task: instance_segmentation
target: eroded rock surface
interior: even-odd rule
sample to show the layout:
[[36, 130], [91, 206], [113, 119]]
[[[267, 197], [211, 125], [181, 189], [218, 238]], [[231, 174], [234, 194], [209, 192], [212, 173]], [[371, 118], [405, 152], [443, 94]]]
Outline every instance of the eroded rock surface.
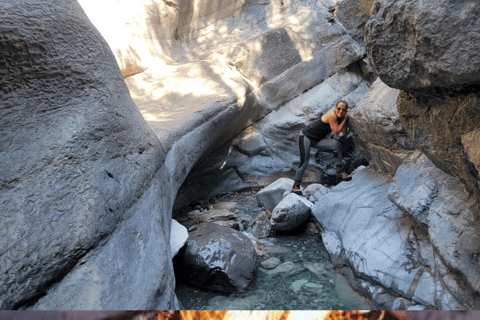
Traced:
[[[162, 190], [170, 188], [166, 173], [159, 160], [166, 157], [164, 149], [144, 120], [130, 97], [114, 58], [105, 42], [76, 2], [17, 1], [1, 3], [0, 45], [3, 49], [0, 59], [3, 74], [0, 80], [2, 99], [0, 106], [0, 208], [1, 214], [0, 249], [0, 309], [17, 308], [45, 293], [53, 283], [62, 281], [67, 273], [75, 269], [71, 290], [58, 292], [62, 299], [47, 303], [48, 309], [78, 309], [175, 308], [171, 259], [169, 246], [170, 214], [165, 205], [173, 198]], [[151, 263], [158, 267], [145, 270]]]
[[429, 1], [400, 0], [377, 1], [377, 3], [372, 16], [365, 26], [365, 44], [368, 57], [376, 72], [385, 83], [391, 87], [399, 89], [410, 90], [439, 86], [443, 87], [474, 82], [479, 80], [480, 60], [478, 50], [480, 22], [478, 18], [480, 8], [477, 3], [470, 1], [435, 0]]
[[439, 88], [413, 93], [402, 92], [399, 97], [398, 108], [401, 119], [408, 134], [412, 139], [416, 147], [420, 150], [440, 169], [460, 179], [466, 186], [468, 191], [480, 200], [480, 192], [478, 186], [480, 180], [478, 172], [479, 163], [477, 157], [480, 141], [477, 133], [480, 129], [480, 85], [470, 85], [461, 87]]

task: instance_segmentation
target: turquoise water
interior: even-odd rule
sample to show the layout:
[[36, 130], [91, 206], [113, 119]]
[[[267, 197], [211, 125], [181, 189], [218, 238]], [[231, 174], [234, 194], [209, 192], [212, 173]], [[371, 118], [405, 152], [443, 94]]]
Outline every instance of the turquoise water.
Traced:
[[328, 310], [340, 309], [347, 310], [362, 310], [370, 309], [370, 302], [351, 288], [344, 277], [334, 269], [331, 263], [318, 235], [280, 235], [275, 238], [265, 239], [265, 249], [270, 256], [280, 259], [281, 263], [274, 270], [267, 270], [259, 266], [256, 277], [245, 291], [227, 294], [199, 288], [186, 284], [177, 282], [176, 294], [184, 309], [195, 310], [205, 309], [210, 310], [226, 309], [233, 310]]

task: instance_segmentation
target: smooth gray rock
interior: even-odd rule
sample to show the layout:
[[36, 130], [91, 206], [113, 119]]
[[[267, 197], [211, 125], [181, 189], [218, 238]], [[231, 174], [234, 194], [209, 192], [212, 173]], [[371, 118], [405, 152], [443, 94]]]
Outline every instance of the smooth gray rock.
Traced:
[[[381, 285], [386, 293], [390, 292], [394, 295], [431, 307], [435, 306], [435, 283], [426, 268], [410, 258], [412, 250], [408, 244], [412, 233], [412, 224], [409, 220], [387, 197], [387, 193], [391, 180], [387, 176], [381, 175], [364, 167], [356, 169], [351, 181], [341, 183], [332, 189], [322, 201], [314, 205], [312, 212], [321, 231], [323, 241], [334, 264], [352, 270], [353, 274], [362, 275], [362, 280]], [[362, 285], [355, 285], [379, 304], [385, 303], [372, 286], [366, 283]], [[391, 308], [394, 300], [390, 300], [390, 305], [385, 305], [385, 308]], [[360, 281], [349, 278], [351, 282]]]
[[186, 228], [176, 221], [177, 220], [172, 219], [172, 223], [170, 235], [170, 246], [171, 254], [172, 258], [177, 254], [180, 249], [184, 246], [188, 238], [188, 232]]
[[[478, 265], [475, 258], [480, 249], [477, 236], [478, 224], [474, 214], [479, 210], [478, 203], [466, 194], [460, 182], [434, 166], [426, 156], [416, 152], [402, 164], [393, 180], [365, 168], [360, 168], [354, 173], [352, 181], [340, 184], [332, 189], [312, 211], [322, 233], [322, 239], [335, 265], [345, 267], [353, 273], [349, 280], [356, 289], [366, 292], [378, 304], [386, 308], [392, 308], [394, 301], [390, 299], [385, 300], [372, 289], [371, 284], [361, 284], [354, 275], [363, 274], [362, 279], [381, 285], [385, 293], [401, 296], [412, 304], [418, 304], [428, 308], [453, 309], [478, 308], [479, 302], [472, 292], [476, 291], [479, 284]], [[388, 198], [392, 198], [396, 204], [391, 203]]]
[[254, 276], [256, 260], [256, 254], [255, 249], [250, 239], [241, 233], [232, 229], [223, 227], [210, 223], [206, 223], [198, 226], [197, 230], [190, 233], [187, 242], [186, 247], [182, 254], [181, 269], [189, 282], [203, 288], [225, 292], [230, 292], [245, 289]]
[[[0, 248], [0, 309], [20, 308], [28, 300], [33, 303], [55, 283], [66, 280], [65, 275], [85, 263], [95, 266], [86, 283], [73, 282], [77, 287], [93, 284], [95, 275], [102, 279], [85, 291], [73, 289], [60, 300], [48, 304], [50, 309], [136, 309], [175, 308], [174, 280], [169, 249], [170, 215], [163, 205], [172, 199], [162, 191], [170, 188], [160, 159], [165, 159], [165, 151], [133, 103], [112, 52], [76, 1], [30, 1], [0, 2], [1, 63], [0, 89], [2, 100], [0, 104]], [[140, 256], [139, 237], [147, 248], [152, 248], [151, 257]], [[109, 259], [123, 262], [108, 266]], [[94, 251], [99, 255], [96, 260], [90, 260]], [[143, 270], [153, 264], [155, 269]], [[131, 224], [131, 229], [125, 230], [127, 224]], [[138, 277], [135, 270], [142, 270]], [[121, 241], [119, 234], [126, 235]]]
[[434, 178], [425, 171], [422, 162], [414, 164], [405, 161], [398, 169], [395, 176], [392, 181], [388, 190], [388, 198], [398, 207], [404, 212], [421, 223], [426, 227], [429, 225], [428, 210], [438, 193], [438, 186]]
[[273, 226], [276, 230], [282, 231], [291, 230], [299, 226], [310, 218], [311, 214], [312, 203], [301, 196], [291, 193], [279, 202], [272, 212], [272, 218], [271, 218]]
[[258, 239], [261, 239], [268, 238], [269, 235], [271, 230], [271, 225], [270, 220], [264, 211], [256, 218], [254, 222], [250, 231], [250, 233]]
[[273, 257], [270, 258], [266, 260], [261, 262], [260, 265], [263, 268], [267, 270], [271, 270], [275, 268], [281, 263], [280, 259]]
[[480, 22], [477, 18], [480, 14], [480, 8], [477, 3], [470, 1], [436, 0], [428, 1], [405, 0], [378, 1], [372, 16], [368, 21], [365, 27], [365, 46], [368, 57], [375, 71], [386, 84], [394, 88], [408, 90], [439, 86], [449, 86], [479, 81], [480, 57], [477, 53], [480, 39]]
[[[39, 310], [66, 309], [91, 310], [114, 309], [122, 309], [122, 305], [132, 309], [144, 308], [151, 305], [175, 308], [179, 307], [175, 300], [171, 302], [164, 295], [170, 291], [174, 295], [175, 281], [172, 277], [173, 273], [172, 258], [169, 244], [169, 233], [164, 231], [164, 225], [169, 226], [171, 219], [159, 214], [161, 209], [158, 194], [164, 187], [159, 176], [153, 183], [154, 188], [148, 190], [141, 202], [135, 205], [130, 209], [137, 214], [122, 223], [115, 233], [110, 236], [107, 242], [91, 251], [77, 263], [75, 267], [58, 283], [54, 285], [48, 290], [47, 295], [39, 299], [31, 309]], [[147, 207], [144, 203], [157, 204], [157, 208], [151, 205]], [[142, 284], [141, 289], [137, 287], [138, 282]]]
[[409, 156], [414, 150], [414, 146], [412, 141], [403, 127], [397, 107], [397, 101], [400, 91], [389, 87], [383, 83], [379, 78], [372, 85], [370, 90], [351, 112], [350, 119], [359, 138], [353, 138], [361, 153], [369, 160], [369, 166], [378, 170], [389, 174], [393, 176], [403, 160]]
[[322, 196], [329, 192], [329, 189], [323, 185], [321, 184], [315, 183], [308, 186], [303, 191], [303, 193], [304, 197], [308, 199], [312, 198], [314, 200], [310, 202], [315, 202], [319, 200]]
[[249, 127], [240, 134], [234, 139], [233, 146], [237, 148], [241, 153], [245, 154], [250, 157], [260, 154], [261, 151], [265, 150], [269, 146], [265, 142], [259, 130], [253, 127]]
[[291, 191], [294, 181], [290, 179], [286, 178], [281, 178], [264, 188], [259, 191], [256, 196], [257, 203], [259, 207], [263, 207], [268, 210], [272, 212], [274, 209], [282, 199], [285, 191]]
[[[480, 244], [478, 234], [479, 223], [476, 216], [480, 209], [478, 202], [467, 195], [460, 181], [434, 166], [430, 160], [424, 156], [420, 156], [416, 161], [435, 181], [438, 187], [438, 193], [431, 204], [428, 212], [429, 223], [428, 230], [430, 241], [436, 252], [436, 258], [435, 262], [438, 268], [445, 286], [461, 304], [476, 308], [480, 305], [480, 300], [472, 294], [480, 288], [479, 265], [477, 258], [480, 251]], [[456, 280], [455, 274], [461, 274], [465, 282]], [[450, 298], [446, 296], [446, 306], [450, 303]]]

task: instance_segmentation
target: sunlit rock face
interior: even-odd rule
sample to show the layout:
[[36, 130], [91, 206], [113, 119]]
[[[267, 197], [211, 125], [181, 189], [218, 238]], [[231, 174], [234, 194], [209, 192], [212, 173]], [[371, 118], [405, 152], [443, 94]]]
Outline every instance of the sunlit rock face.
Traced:
[[169, 188], [167, 173], [161, 161], [166, 156], [161, 144], [141, 115], [130, 97], [114, 57], [103, 39], [75, 1], [15, 1], [0, 3], [0, 30], [1, 64], [0, 90], [2, 97], [0, 104], [0, 206], [1, 219], [0, 238], [0, 309], [24, 307], [45, 295], [37, 307], [51, 309], [80, 309], [175, 308], [174, 283], [169, 244], [170, 212], [167, 208], [172, 196], [163, 191]]
[[377, 2], [372, 17], [365, 26], [365, 45], [368, 56], [376, 72], [385, 83], [394, 88], [409, 90], [438, 86], [448, 86], [468, 83], [479, 80], [480, 60], [478, 53], [480, 37], [480, 23], [478, 19], [480, 8], [477, 2], [471, 1], [438, 0], [428, 1], [403, 0], [399, 1], [388, 0]]
[[394, 176], [398, 167], [401, 165], [402, 161], [410, 155], [414, 150], [414, 146], [412, 141], [403, 127], [397, 108], [397, 100], [401, 90], [391, 88], [386, 85], [378, 78], [363, 99], [359, 101], [350, 114], [350, 118], [359, 137], [354, 141], [365, 157], [369, 160], [369, 166], [387, 174]]

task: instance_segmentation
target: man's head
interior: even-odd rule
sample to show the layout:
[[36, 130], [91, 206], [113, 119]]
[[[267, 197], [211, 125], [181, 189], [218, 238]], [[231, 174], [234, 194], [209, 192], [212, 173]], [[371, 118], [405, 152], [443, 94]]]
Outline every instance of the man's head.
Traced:
[[335, 112], [336, 116], [341, 118], [344, 117], [348, 110], [348, 102], [347, 102], [343, 100], [339, 100], [336, 105], [335, 108]]

